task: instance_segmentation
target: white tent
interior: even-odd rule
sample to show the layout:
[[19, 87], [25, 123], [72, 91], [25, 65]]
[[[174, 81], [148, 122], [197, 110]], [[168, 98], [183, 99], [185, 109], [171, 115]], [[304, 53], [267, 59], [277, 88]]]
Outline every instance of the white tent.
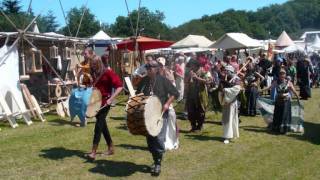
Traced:
[[291, 45], [283, 49], [284, 52], [287, 53], [300, 52], [304, 52], [304, 49], [301, 47], [295, 44]]
[[251, 38], [247, 35], [243, 33], [228, 33], [224, 35], [213, 44], [210, 46], [211, 48], [224, 49], [243, 49], [248, 48], [261, 47], [262, 45], [259, 41]]
[[94, 41], [101, 40], [111, 40], [111, 37], [102, 30], [100, 30], [100, 31], [90, 38], [90, 40]]
[[194, 35], [188, 35], [188, 36], [177, 42], [172, 45], [171, 44], [171, 48], [176, 48], [174, 49], [183, 48], [188, 48], [192, 47], [201, 48], [206, 48], [210, 46], [213, 42], [209, 40], [209, 39], [204, 36]]
[[311, 45], [311, 48], [315, 50], [320, 50], [320, 39], [318, 35], [316, 35], [315, 39]]
[[287, 33], [284, 31], [283, 31], [277, 40], [275, 45], [278, 47], [287, 47], [293, 45], [294, 45], [294, 43]]

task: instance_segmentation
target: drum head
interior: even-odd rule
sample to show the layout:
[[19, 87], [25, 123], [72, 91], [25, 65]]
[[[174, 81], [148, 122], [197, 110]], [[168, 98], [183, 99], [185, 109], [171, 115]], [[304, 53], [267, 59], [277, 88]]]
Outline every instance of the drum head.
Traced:
[[90, 118], [95, 116], [101, 107], [102, 97], [100, 90], [96, 89], [93, 89], [92, 92], [89, 102], [87, 107], [86, 116]]
[[162, 112], [162, 105], [158, 97], [154, 96], [150, 97], [149, 97], [146, 102], [144, 115], [146, 128], [148, 132], [151, 136], [157, 136], [160, 132], [162, 128], [163, 124], [163, 120], [161, 116]]

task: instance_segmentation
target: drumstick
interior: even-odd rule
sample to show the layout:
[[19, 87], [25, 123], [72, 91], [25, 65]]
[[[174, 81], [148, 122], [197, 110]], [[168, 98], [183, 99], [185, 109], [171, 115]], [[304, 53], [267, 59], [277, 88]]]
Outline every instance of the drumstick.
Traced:
[[[252, 61], [250, 60], [248, 60], [244, 65], [244, 66], [240, 68], [238, 72], [236, 74], [237, 76], [240, 72], [241, 73], [242, 70], [248, 65], [250, 65], [248, 64]], [[230, 79], [229, 83], [230, 83], [237, 77], [232, 77], [234, 78]]]
[[157, 124], [161, 121], [164, 113], [164, 110], [161, 114], [160, 118], [158, 119]]
[[251, 60], [249, 60], [242, 66], [244, 67], [241, 67], [237, 73], [237, 75], [251, 62]]

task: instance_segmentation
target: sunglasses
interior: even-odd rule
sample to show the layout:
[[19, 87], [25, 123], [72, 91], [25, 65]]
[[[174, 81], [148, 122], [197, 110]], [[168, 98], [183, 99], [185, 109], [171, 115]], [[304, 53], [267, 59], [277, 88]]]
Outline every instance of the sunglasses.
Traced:
[[156, 68], [160, 66], [156, 65], [146, 64], [145, 68], [148, 70], [152, 68]]

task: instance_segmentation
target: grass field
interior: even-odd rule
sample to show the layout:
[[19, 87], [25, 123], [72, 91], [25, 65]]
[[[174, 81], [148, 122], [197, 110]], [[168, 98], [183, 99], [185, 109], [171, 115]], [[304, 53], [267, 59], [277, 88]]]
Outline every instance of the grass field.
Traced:
[[[305, 108], [305, 134], [272, 135], [266, 130], [266, 126], [261, 116], [253, 117], [241, 117], [240, 132], [240, 138], [225, 146], [221, 140], [222, 130], [220, 123], [221, 115], [208, 111], [204, 130], [200, 133], [186, 133], [190, 128], [188, 121], [179, 119], [180, 130], [180, 149], [165, 154], [163, 163], [162, 172], [159, 179], [288, 179], [320, 179], [320, 112], [319, 102], [320, 94], [319, 89], [313, 89], [313, 99], [304, 102]], [[147, 149], [145, 138], [141, 136], [131, 136], [126, 128], [125, 115], [125, 97], [121, 97], [119, 104], [110, 111], [107, 121], [116, 147], [115, 155], [110, 157], [98, 156], [97, 160], [92, 162], [86, 160], [83, 155], [91, 149], [94, 124], [93, 120], [84, 128], [75, 127], [68, 119], [62, 119], [54, 115], [47, 115], [48, 121], [43, 123], [35, 120], [33, 125], [27, 127], [22, 121], [17, 129], [11, 129], [8, 123], [0, 122], [0, 175], [0, 179], [122, 179], [153, 179], [149, 173], [149, 167], [152, 163], [152, 159]], [[105, 142], [101, 141], [99, 151], [103, 152], [106, 148]]]

